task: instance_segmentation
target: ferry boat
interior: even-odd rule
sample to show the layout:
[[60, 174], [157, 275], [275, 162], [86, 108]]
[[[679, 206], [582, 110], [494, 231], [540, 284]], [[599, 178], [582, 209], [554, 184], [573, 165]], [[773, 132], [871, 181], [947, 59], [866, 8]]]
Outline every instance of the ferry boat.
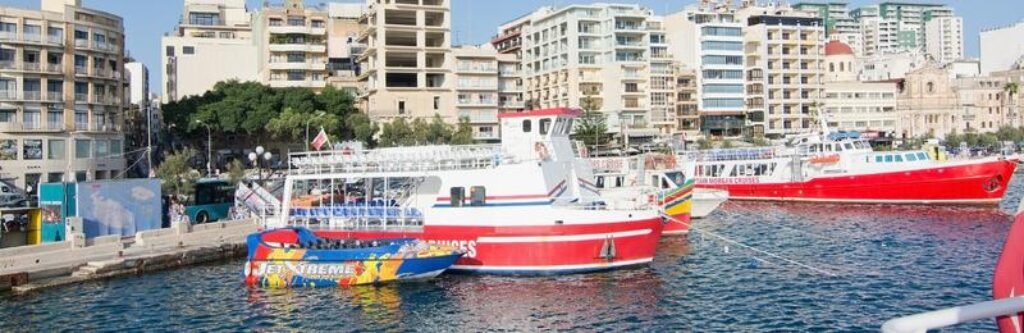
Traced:
[[963, 160], [942, 161], [925, 150], [907, 151], [874, 151], [867, 141], [850, 137], [807, 135], [796, 139], [789, 147], [775, 147], [694, 151], [685, 152], [681, 159], [692, 164], [698, 188], [711, 188], [728, 190], [730, 198], [744, 200], [802, 201], [848, 203], [996, 205], [1002, 200], [1019, 159], [1016, 155]]
[[266, 288], [351, 286], [426, 279], [432, 278], [442, 273], [464, 254], [462, 250], [449, 246], [434, 245], [411, 239], [393, 239], [366, 241], [343, 239], [332, 239], [317, 237], [312, 231], [302, 228], [281, 228], [257, 233], [247, 237], [248, 257], [243, 274], [246, 285]]
[[[497, 145], [429, 146], [299, 153], [292, 154], [279, 215], [269, 227], [312, 226], [318, 236], [335, 239], [374, 239], [404, 237], [420, 239], [436, 244], [457, 246], [467, 252], [451, 269], [457, 271], [503, 274], [552, 274], [586, 272], [647, 264], [652, 261], [663, 230], [663, 219], [657, 206], [645, 200], [604, 198], [585, 181], [593, 178], [592, 169], [568, 136], [580, 111], [573, 109], [549, 109], [500, 115], [502, 143]], [[318, 200], [291, 200], [297, 197], [314, 197]]]
[[[611, 197], [632, 196], [637, 192], [646, 189], [654, 189], [655, 193], [649, 195], [650, 200], [654, 200], [672, 218], [666, 225], [663, 233], [667, 235], [684, 234], [688, 232], [688, 225], [691, 219], [704, 218], [729, 198], [727, 191], [715, 189], [696, 189], [692, 171], [685, 170], [677, 163], [674, 155], [668, 154], [647, 153], [641, 155], [626, 157], [604, 157], [588, 159], [594, 171], [594, 186], [601, 190], [602, 195]], [[688, 179], [687, 174], [692, 175]]]

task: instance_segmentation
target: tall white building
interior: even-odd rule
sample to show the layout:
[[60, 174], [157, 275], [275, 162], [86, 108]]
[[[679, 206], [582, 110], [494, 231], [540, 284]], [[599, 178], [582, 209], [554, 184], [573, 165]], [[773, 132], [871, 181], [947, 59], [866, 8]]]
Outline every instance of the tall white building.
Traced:
[[[745, 48], [747, 72], [747, 105], [754, 125], [752, 135], [756, 137], [765, 136], [776, 137], [809, 132], [817, 125], [816, 105], [822, 94], [825, 32], [822, 20], [797, 11], [775, 11], [776, 14], [750, 16], [745, 30], [746, 40]], [[763, 115], [763, 123], [755, 115], [759, 110]]]
[[945, 5], [910, 2], [887, 1], [879, 4], [861, 7], [852, 11], [851, 16], [860, 22], [864, 41], [864, 49], [863, 54], [868, 56], [909, 51], [915, 51], [924, 49], [926, 42], [925, 24], [936, 18], [953, 16], [953, 10]]
[[482, 141], [496, 141], [500, 139], [498, 135], [499, 81], [499, 69], [498, 54], [496, 50], [488, 44], [484, 46], [465, 46], [453, 48], [455, 63], [454, 77], [455, 81], [455, 94], [456, 116], [461, 120], [468, 121], [473, 129], [474, 139]]
[[147, 66], [141, 62], [130, 62], [125, 64], [125, 72], [129, 87], [128, 92], [129, 100], [129, 104], [136, 105], [143, 105], [148, 104], [150, 95], [149, 76], [149, 71]]
[[800, 11], [806, 11], [811, 13], [822, 19], [826, 30], [826, 37], [830, 40], [834, 40], [842, 42], [847, 45], [858, 55], [863, 55], [863, 37], [860, 24], [857, 20], [850, 16], [849, 10], [845, 1], [832, 1], [828, 2], [803, 2], [793, 5], [793, 8]]
[[454, 114], [452, 71], [454, 61], [451, 52], [451, 23], [450, 0], [367, 0], [367, 9], [359, 21], [365, 28], [357, 38], [359, 43], [366, 45], [366, 49], [359, 58], [361, 73], [358, 79], [364, 90], [359, 96], [361, 108], [373, 119], [389, 119], [397, 117], [431, 117], [437, 113], [450, 122], [458, 121]]
[[[670, 54], [681, 64], [696, 71], [697, 111], [700, 116], [699, 122], [703, 133], [710, 136], [736, 137], [741, 135], [748, 126], [748, 120], [759, 123], [763, 130], [764, 111], [756, 111], [748, 115], [746, 101], [744, 47], [744, 25], [737, 17], [734, 9], [726, 7], [717, 8], [693, 6], [682, 11], [668, 16], [665, 20], [667, 39]], [[763, 87], [752, 91], [759, 93], [764, 91]], [[751, 78], [760, 80], [764, 79], [764, 75]], [[763, 110], [763, 105], [752, 108], [756, 110]]]
[[654, 16], [650, 10], [636, 5], [608, 4], [572, 5], [560, 8], [542, 8], [533, 14], [529, 25], [523, 32], [523, 60], [527, 102], [537, 108], [566, 107], [587, 107], [604, 113], [608, 119], [609, 129], [617, 134], [649, 136], [650, 109], [649, 78], [651, 39], [648, 22]]
[[949, 16], [947, 17], [937, 17], [932, 19], [925, 24], [925, 51], [936, 61], [944, 64], [959, 60], [964, 57], [963, 22], [963, 17]]
[[246, 9], [244, 0], [184, 0], [184, 8], [181, 22], [174, 32], [161, 38], [161, 78], [162, 102], [166, 103], [179, 100], [190, 95], [200, 95], [212, 89], [217, 82], [231, 80], [249, 81], [258, 80], [257, 50], [252, 40], [251, 15]]
[[1016, 64], [1024, 59], [1024, 20], [1013, 25], [985, 30], [980, 33], [980, 47], [981, 69], [982, 74], [987, 75], [995, 72], [1012, 70], [1015, 64]]

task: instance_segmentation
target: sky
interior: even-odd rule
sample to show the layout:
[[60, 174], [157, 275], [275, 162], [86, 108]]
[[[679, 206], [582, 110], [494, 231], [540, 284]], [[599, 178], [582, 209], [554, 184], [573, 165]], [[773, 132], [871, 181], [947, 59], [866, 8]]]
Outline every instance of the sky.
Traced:
[[[486, 43], [495, 33], [498, 25], [524, 15], [541, 6], [563, 6], [568, 4], [601, 2], [614, 3], [637, 3], [652, 9], [658, 14], [674, 13], [697, 0], [458, 0], [452, 0], [452, 41], [454, 45]], [[160, 59], [160, 39], [162, 35], [174, 29], [180, 18], [183, 5], [183, 0], [82, 0], [83, 6], [108, 12], [124, 17], [127, 47], [131, 56], [146, 64], [150, 70], [150, 86], [158, 95], [161, 80]], [[984, 29], [1008, 25], [1024, 20], [1024, 12], [1021, 8], [1022, 0], [918, 0], [914, 2], [946, 4], [954, 8], [957, 14], [965, 18], [965, 51], [969, 57], [978, 57], [979, 32]], [[40, 0], [0, 0], [0, 6], [11, 6], [38, 9]], [[851, 9], [880, 2], [876, 0], [847, 0]], [[246, 0], [251, 11], [261, 6], [263, 0]], [[305, 1], [312, 5], [320, 4], [331, 0]], [[364, 1], [341, 0], [333, 2], [352, 2], [360, 3]], [[282, 0], [272, 0], [274, 4]]]

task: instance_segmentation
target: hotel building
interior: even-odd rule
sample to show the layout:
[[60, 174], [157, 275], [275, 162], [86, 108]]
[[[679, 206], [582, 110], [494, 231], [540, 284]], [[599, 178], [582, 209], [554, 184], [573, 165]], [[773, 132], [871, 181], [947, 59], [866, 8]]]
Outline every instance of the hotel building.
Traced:
[[185, 0], [181, 22], [175, 31], [161, 38], [161, 74], [162, 103], [169, 103], [193, 95], [201, 95], [212, 89], [216, 83], [229, 80], [250, 81], [258, 80], [257, 57], [257, 50], [252, 40], [251, 14], [246, 11], [245, 0]]
[[85, 8], [76, 0], [41, 0], [40, 11], [0, 6], [0, 178], [19, 187], [34, 190], [40, 182], [81, 181], [121, 177], [125, 168], [124, 137], [121, 131], [125, 109], [124, 31], [122, 18], [105, 12]]

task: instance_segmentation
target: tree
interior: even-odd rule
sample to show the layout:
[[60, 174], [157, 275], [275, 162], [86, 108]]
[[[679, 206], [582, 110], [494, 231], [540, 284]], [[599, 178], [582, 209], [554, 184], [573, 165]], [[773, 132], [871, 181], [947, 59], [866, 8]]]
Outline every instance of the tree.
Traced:
[[352, 129], [352, 134], [351, 139], [353, 139], [362, 142], [368, 146], [373, 146], [377, 143], [374, 142], [374, 137], [380, 129], [379, 126], [371, 121], [368, 115], [361, 113], [353, 113], [346, 118], [347, 127]]
[[231, 184], [237, 184], [242, 181], [246, 178], [246, 170], [244, 166], [240, 160], [236, 159], [229, 164], [228, 169], [228, 174]]
[[[310, 131], [311, 139], [318, 131], [321, 126], [326, 130], [340, 128], [342, 121], [335, 115], [320, 111], [309, 113], [302, 113], [290, 108], [287, 108], [268, 123], [266, 125], [266, 129], [273, 137], [289, 141], [306, 141], [306, 134], [307, 124]], [[328, 131], [329, 134], [334, 131]]]
[[389, 123], [385, 123], [382, 128], [379, 140], [379, 144], [384, 147], [409, 146], [414, 144], [414, 134], [413, 130], [404, 118], [398, 118]]
[[721, 143], [720, 147], [723, 149], [730, 149], [734, 147], [733, 143], [729, 140], [722, 140]]
[[156, 171], [156, 176], [161, 180], [163, 193], [179, 197], [184, 197], [190, 195], [194, 189], [194, 185], [199, 177], [199, 173], [190, 167], [189, 161], [195, 156], [195, 151], [191, 149], [186, 150], [173, 153], [167, 156]]
[[712, 149], [713, 147], [712, 143], [706, 139], [702, 138], [696, 141], [699, 150], [703, 150]]
[[574, 139], [583, 141], [585, 145], [594, 150], [600, 146], [606, 145], [610, 140], [608, 133], [608, 128], [606, 122], [606, 118], [601, 112], [597, 111], [599, 108], [597, 101], [591, 96], [587, 96], [582, 101], [581, 106], [584, 111], [583, 115], [578, 119], [574, 135]]
[[450, 136], [449, 144], [456, 145], [466, 145], [474, 143], [472, 127], [468, 119], [462, 118], [456, 126], [456, 131]]

